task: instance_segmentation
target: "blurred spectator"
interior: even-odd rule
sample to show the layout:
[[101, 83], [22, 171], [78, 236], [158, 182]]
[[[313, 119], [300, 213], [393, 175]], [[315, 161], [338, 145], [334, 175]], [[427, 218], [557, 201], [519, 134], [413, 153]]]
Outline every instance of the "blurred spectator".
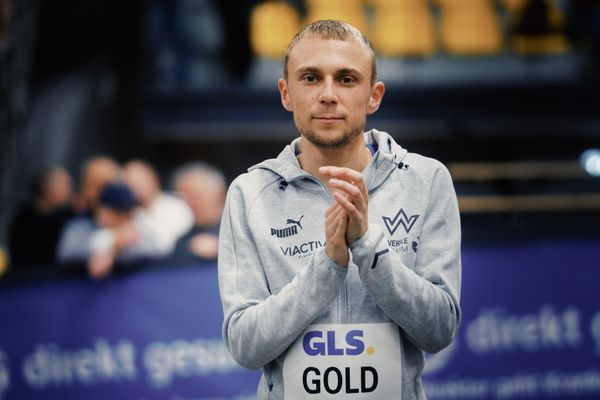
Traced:
[[148, 228], [156, 239], [159, 253], [166, 256], [172, 252], [177, 239], [190, 229], [193, 223], [193, 216], [191, 210], [184, 201], [161, 190], [159, 179], [155, 170], [148, 163], [138, 160], [131, 160], [124, 166], [124, 179], [135, 195], [139, 205], [135, 210], [135, 219], [141, 219], [143, 224]]
[[94, 156], [86, 161], [83, 167], [82, 171], [79, 196], [77, 200], [77, 208], [80, 213], [92, 215], [94, 209], [99, 195], [102, 189], [106, 184], [117, 180], [121, 172], [118, 164], [111, 157], [105, 156]]
[[[227, 44], [222, 20], [217, 10], [213, 0], [150, 0], [147, 7], [145, 36], [149, 59], [148, 65], [152, 70], [154, 81], [162, 89], [192, 88], [227, 82], [230, 78], [227, 68], [222, 59], [224, 48]], [[244, 7], [243, 2], [237, 2], [227, 13], [237, 14], [237, 9]], [[236, 41], [243, 42], [246, 36], [239, 36]]]
[[31, 188], [31, 199], [19, 208], [9, 228], [9, 248], [12, 265], [17, 267], [28, 266], [44, 267], [54, 262], [56, 246], [63, 226], [74, 214], [71, 204], [73, 192], [72, 187], [72, 179], [69, 173], [63, 168], [59, 166], [55, 166], [42, 171], [33, 178]]
[[600, 2], [597, 0], [572, 0], [567, 3], [567, 12], [568, 16], [567, 25], [567, 29], [571, 42], [583, 49], [589, 54], [591, 63], [590, 77], [597, 78], [596, 72], [600, 66]]
[[0, 0], [0, 50], [8, 48], [8, 44], [10, 39], [11, 26], [12, 14], [12, 0]]
[[194, 226], [177, 241], [173, 254], [173, 260], [182, 263], [191, 263], [202, 261], [215, 260], [218, 252], [218, 237], [219, 227], [224, 205], [226, 190], [226, 182], [223, 173], [211, 165], [201, 163], [193, 163], [181, 167], [175, 174], [175, 190], [181, 194], [192, 210], [194, 217]]
[[107, 276], [111, 271], [115, 263], [128, 264], [153, 258], [158, 255], [156, 242], [147, 229], [133, 215], [137, 202], [133, 193], [125, 183], [115, 182], [105, 185], [98, 198], [93, 219], [83, 217], [77, 218], [68, 223], [61, 238], [58, 249], [58, 259], [63, 264], [86, 264], [89, 275], [94, 278], [101, 278]]

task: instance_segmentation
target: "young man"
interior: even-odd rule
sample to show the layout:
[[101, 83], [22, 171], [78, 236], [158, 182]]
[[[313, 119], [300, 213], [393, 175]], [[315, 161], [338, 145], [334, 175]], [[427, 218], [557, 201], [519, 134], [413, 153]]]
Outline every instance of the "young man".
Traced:
[[375, 112], [381, 103], [385, 86], [376, 79], [375, 54], [367, 38], [352, 26], [338, 21], [318, 21], [307, 26], [293, 38], [286, 53], [285, 78], [278, 81], [282, 104], [293, 116], [300, 135], [276, 157], [251, 168], [231, 184], [222, 221], [219, 254], [219, 281], [224, 313], [223, 335], [227, 347], [237, 362], [248, 368], [264, 369], [258, 390], [258, 399], [350, 398], [365, 399], [425, 399], [420, 377], [423, 366], [423, 351], [433, 353], [445, 348], [454, 338], [460, 322], [460, 224], [456, 199], [449, 173], [439, 162], [403, 150], [388, 134], [375, 130], [363, 133], [367, 115]]

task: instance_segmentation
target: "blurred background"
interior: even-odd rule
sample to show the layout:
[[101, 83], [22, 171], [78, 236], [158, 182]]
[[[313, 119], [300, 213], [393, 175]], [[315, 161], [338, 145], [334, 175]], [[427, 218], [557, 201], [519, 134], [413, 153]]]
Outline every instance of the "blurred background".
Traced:
[[[462, 218], [464, 278], [463, 297], [465, 316], [460, 336], [446, 355], [432, 357], [425, 376], [430, 398], [600, 398], [600, 303], [593, 291], [600, 277], [600, 2], [596, 0], [147, 0], [88, 2], [69, 0], [0, 0], [0, 298], [4, 332], [0, 338], [0, 398], [104, 398], [132, 388], [139, 398], [251, 398], [257, 378], [233, 367], [219, 343], [220, 306], [216, 290], [215, 247], [223, 186], [255, 163], [274, 156], [298, 134], [289, 115], [281, 106], [275, 80], [282, 76], [282, 60], [286, 45], [303, 24], [319, 19], [343, 19], [368, 34], [377, 52], [379, 77], [387, 86], [381, 109], [367, 121], [367, 127], [387, 131], [406, 149], [442, 160], [453, 176]], [[73, 366], [83, 353], [102, 356], [111, 353], [117, 374], [91, 378]], [[86, 194], [90, 161], [100, 159], [129, 187], [104, 188], [115, 179], [103, 177], [92, 195]], [[163, 238], [165, 216], [151, 207], [159, 192], [183, 221]], [[208, 342], [198, 342], [198, 334], [215, 341], [212, 368], [197, 366]], [[75, 249], [64, 244], [65, 226], [84, 215], [74, 231]], [[144, 240], [144, 231], [157, 235], [160, 246], [129, 246]], [[108, 259], [91, 253], [79, 254], [78, 248], [111, 249]], [[217, 383], [239, 375], [239, 388]], [[153, 301], [180, 311], [157, 313]], [[119, 320], [112, 328], [98, 321], [104, 316]], [[107, 218], [98, 219], [98, 207], [113, 210]], [[152, 190], [130, 184], [147, 180]], [[182, 361], [169, 353], [196, 355]], [[75, 336], [64, 326], [77, 326], [81, 333]], [[191, 321], [184, 311], [207, 318]], [[137, 289], [134, 299], [123, 288]], [[127, 355], [134, 359], [127, 370]], [[194, 289], [207, 285], [203, 294]], [[139, 377], [146, 370], [150, 380]]]

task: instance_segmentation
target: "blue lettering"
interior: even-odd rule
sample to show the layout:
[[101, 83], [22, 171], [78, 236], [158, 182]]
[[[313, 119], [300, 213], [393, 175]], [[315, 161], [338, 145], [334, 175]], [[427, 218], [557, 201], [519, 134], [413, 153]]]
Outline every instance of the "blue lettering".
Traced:
[[362, 339], [364, 335], [362, 330], [352, 330], [347, 333], [346, 338], [346, 342], [349, 346], [346, 350], [346, 355], [359, 355], [363, 353], [365, 345]]
[[322, 355], [326, 355], [325, 350], [325, 344], [322, 342], [316, 341], [318, 342], [311, 342], [311, 339], [316, 338], [322, 338], [322, 332], [318, 331], [310, 331], [303, 337], [303, 348], [306, 354], [312, 356]]
[[335, 331], [327, 331], [327, 354], [330, 355], [343, 355], [344, 353], [343, 349], [340, 349], [335, 347], [336, 343], [335, 336]]

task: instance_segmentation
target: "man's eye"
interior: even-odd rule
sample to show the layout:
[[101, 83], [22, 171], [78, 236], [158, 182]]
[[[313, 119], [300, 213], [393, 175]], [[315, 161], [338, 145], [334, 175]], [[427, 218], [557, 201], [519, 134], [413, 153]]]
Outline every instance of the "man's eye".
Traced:
[[342, 83], [346, 84], [350, 84], [356, 81], [355, 80], [353, 77], [349, 76], [343, 76], [340, 80]]
[[317, 81], [317, 77], [314, 75], [305, 75], [302, 79], [308, 82], [315, 82]]

